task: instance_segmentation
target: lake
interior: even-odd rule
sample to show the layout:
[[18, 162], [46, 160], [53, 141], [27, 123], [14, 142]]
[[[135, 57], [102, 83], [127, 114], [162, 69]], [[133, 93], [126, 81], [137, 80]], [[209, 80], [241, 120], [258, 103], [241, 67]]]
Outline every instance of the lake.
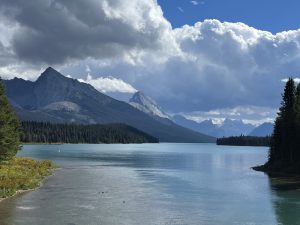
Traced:
[[40, 159], [52, 159], [60, 169], [56, 170], [54, 175], [46, 179], [41, 188], [7, 199], [0, 203], [0, 225], [7, 225], [49, 225], [57, 224], [70, 225], [96, 225], [100, 224], [115, 225], [174, 225], [273, 225], [277, 224], [288, 225], [300, 224], [300, 191], [287, 188], [280, 188], [280, 179], [271, 179], [263, 173], [251, 170], [250, 167], [264, 163], [267, 159], [267, 148], [219, 146], [212, 144], [174, 144], [163, 143], [159, 144], [101, 145], [25, 145], [18, 155]]

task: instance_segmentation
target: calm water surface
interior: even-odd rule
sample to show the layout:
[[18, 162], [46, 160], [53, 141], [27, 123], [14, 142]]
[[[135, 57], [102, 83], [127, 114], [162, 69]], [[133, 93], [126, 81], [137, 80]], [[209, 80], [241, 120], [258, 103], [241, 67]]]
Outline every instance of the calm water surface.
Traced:
[[265, 174], [251, 170], [250, 166], [265, 163], [267, 155], [267, 148], [243, 147], [227, 147], [210, 144], [143, 144], [141, 145], [25, 145], [19, 155], [55, 161], [56, 165], [60, 167], [55, 174], [47, 179], [41, 188], [4, 201], [0, 203], [0, 225], [7, 225], [51, 225], [55, 224], [72, 225], [92, 225], [96, 224], [119, 225], [153, 225], [251, 225], [295, 225], [300, 224], [300, 191], [283, 188], [278, 188], [279, 179], [270, 179]]

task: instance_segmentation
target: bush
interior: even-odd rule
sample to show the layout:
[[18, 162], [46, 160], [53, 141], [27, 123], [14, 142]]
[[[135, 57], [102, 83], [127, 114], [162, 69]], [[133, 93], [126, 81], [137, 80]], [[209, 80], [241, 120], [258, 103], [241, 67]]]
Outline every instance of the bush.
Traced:
[[19, 190], [27, 190], [35, 188], [39, 186], [43, 178], [47, 176], [52, 174], [52, 172], [55, 167], [52, 161], [46, 160], [41, 161], [25, 158], [15, 157], [8, 161], [4, 161], [0, 162], [0, 198], [8, 197], [13, 195]]

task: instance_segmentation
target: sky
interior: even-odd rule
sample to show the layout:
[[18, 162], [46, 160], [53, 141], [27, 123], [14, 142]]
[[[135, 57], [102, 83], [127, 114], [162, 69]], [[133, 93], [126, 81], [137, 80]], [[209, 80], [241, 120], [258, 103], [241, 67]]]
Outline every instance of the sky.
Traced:
[[272, 32], [273, 34], [284, 31], [289, 30], [299, 29], [300, 17], [299, 10], [300, 6], [300, 2], [296, 0], [232, 0], [194, 0], [196, 1], [188, 0], [158, 0], [158, 2], [161, 6], [164, 12], [164, 16], [170, 21], [173, 27], [180, 27], [186, 24], [193, 25], [197, 22], [207, 19], [217, 19], [221, 21], [234, 22], [242, 22], [257, 29], [266, 30]]
[[83, 1], [79, 0], [0, 0], [0, 75], [6, 80], [15, 76], [34, 81], [45, 68], [51, 66], [66, 75], [91, 84], [100, 91], [112, 96], [129, 96], [139, 89], [158, 102], [165, 111], [171, 114], [179, 113], [198, 121], [211, 118], [218, 122], [225, 118], [242, 119], [247, 122], [256, 124], [273, 120], [280, 103], [280, 99], [284, 84], [283, 80], [291, 76], [295, 78], [300, 77], [300, 15], [297, 11], [300, 5], [299, 1], [272, 1], [268, 0], [236, 1], [206, 0], [201, 1], [177, 0], [87, 0]]

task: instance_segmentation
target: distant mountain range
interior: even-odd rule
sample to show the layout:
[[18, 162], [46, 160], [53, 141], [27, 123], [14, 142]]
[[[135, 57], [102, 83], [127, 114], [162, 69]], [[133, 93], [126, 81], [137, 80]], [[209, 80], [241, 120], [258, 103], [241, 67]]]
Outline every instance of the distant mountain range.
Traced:
[[258, 136], [262, 137], [267, 136], [271, 136], [273, 131], [274, 125], [273, 123], [264, 123], [254, 129], [249, 135], [250, 136]]
[[242, 134], [244, 135], [248, 135], [255, 127], [256, 126], [250, 124], [246, 124], [242, 121], [241, 120], [237, 120], [225, 119], [225, 121], [220, 125], [218, 125], [214, 124], [212, 120], [206, 120], [202, 122], [198, 123], [192, 120], [187, 119], [184, 117], [180, 115], [176, 115], [172, 117], [172, 118], [174, 122], [182, 126], [187, 127], [198, 132], [202, 132], [209, 135], [216, 137], [221, 137], [238, 136]]
[[89, 84], [82, 83], [75, 79], [65, 77], [49, 66], [35, 82], [28, 81], [16, 78], [4, 81], [8, 98], [15, 109], [21, 120], [42, 121], [61, 123], [78, 123], [82, 124], [111, 123], [122, 123], [127, 124], [158, 138], [162, 142], [215, 142], [215, 138], [180, 126], [169, 120], [167, 116], [159, 113], [159, 108], [155, 106], [155, 101], [146, 107], [156, 112], [151, 116], [145, 112], [145, 108], [141, 108], [140, 105], [144, 105], [144, 100], [150, 101], [142, 93], [138, 93], [132, 99], [131, 104], [116, 100], [98, 91]]
[[188, 119], [183, 116], [176, 114], [178, 115], [171, 116], [164, 112], [160, 106], [152, 99], [148, 96], [141, 92], [136, 92], [129, 101], [129, 104], [149, 115], [153, 118], [165, 124], [175, 123], [179, 125], [201, 133], [216, 137], [224, 137], [245, 135], [260, 136], [267, 136], [271, 134], [273, 129], [273, 123], [265, 123], [257, 127], [253, 125], [244, 123], [242, 120], [225, 119], [223, 123], [219, 125], [213, 123], [212, 119], [203, 121], [199, 123]]

